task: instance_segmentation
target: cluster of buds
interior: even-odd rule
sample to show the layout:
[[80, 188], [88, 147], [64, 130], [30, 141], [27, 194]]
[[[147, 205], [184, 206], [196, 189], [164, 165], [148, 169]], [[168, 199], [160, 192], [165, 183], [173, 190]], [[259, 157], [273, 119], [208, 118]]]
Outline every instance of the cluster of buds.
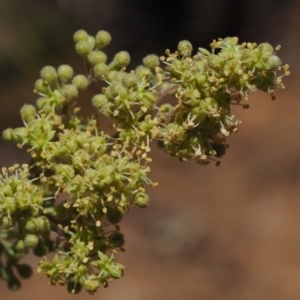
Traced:
[[248, 43], [238, 44], [238, 38], [232, 38], [220, 39], [211, 43], [211, 51], [199, 47], [197, 54], [192, 57], [192, 45], [187, 41], [181, 41], [178, 45], [178, 50], [174, 53], [166, 51], [167, 57], [161, 57], [162, 62], [166, 65], [166, 70], [170, 83], [178, 86], [175, 96], [178, 100], [178, 104], [174, 107], [162, 107], [162, 117], [166, 124], [160, 134], [162, 141], [161, 145], [172, 155], [184, 160], [191, 158], [202, 164], [207, 164], [212, 157], [220, 157], [226, 150], [226, 137], [232, 133], [238, 131], [239, 120], [230, 112], [230, 104], [240, 104], [248, 108], [248, 93], [257, 90], [267, 91], [274, 100], [274, 89], [284, 88], [281, 79], [282, 75], [277, 78], [277, 71], [283, 70], [283, 75], [289, 75], [289, 65], [281, 66], [281, 61], [276, 54], [280, 47], [274, 49], [270, 44], [264, 43], [259, 45]]
[[[156, 140], [165, 151], [181, 160], [194, 159], [197, 163], [204, 164], [223, 155], [226, 148], [226, 136], [237, 131], [240, 121], [229, 112], [232, 104], [248, 105], [248, 93], [257, 89], [268, 92], [274, 99], [274, 89], [283, 88], [281, 77], [289, 74], [288, 66], [282, 66], [276, 49], [266, 43], [260, 45], [245, 43], [239, 45], [237, 38], [220, 39], [211, 43], [211, 52], [200, 47], [194, 56], [191, 42], [181, 40], [175, 53], [166, 50], [166, 58], [150, 54], [143, 59], [143, 63], [134, 70], [126, 71], [131, 56], [125, 51], [118, 52], [110, 63], [103, 49], [112, 42], [110, 34], [100, 30], [94, 37], [80, 29], [74, 36], [76, 52], [83, 58], [88, 70], [87, 74], [74, 75], [73, 67], [61, 64], [57, 69], [49, 65], [42, 69], [34, 90], [39, 96], [35, 105], [25, 104], [20, 111], [24, 127], [6, 129], [3, 133], [4, 140], [17, 144], [19, 148], [25, 147], [30, 156], [30, 163], [26, 165], [3, 168], [0, 180], [0, 277], [8, 282], [10, 288], [18, 288], [20, 283], [13, 270], [26, 279], [31, 273], [28, 266], [20, 265], [19, 261], [31, 248], [36, 256], [42, 257], [38, 270], [45, 273], [51, 284], [66, 285], [70, 293], [77, 293], [83, 288], [93, 295], [100, 286], [107, 287], [111, 281], [123, 275], [125, 267], [115, 261], [115, 255], [124, 249], [124, 236], [119, 225], [124, 215], [133, 207], [146, 208], [150, 202], [146, 187], [157, 185], [148, 178], [151, 146], [151, 141]], [[92, 82], [101, 82], [102, 90], [90, 100], [99, 113], [113, 121], [112, 130], [108, 132], [101, 128], [96, 117], [83, 118], [78, 115], [80, 108], [76, 106], [79, 93], [87, 89]], [[176, 100], [175, 104], [159, 102], [166, 96], [172, 97]], [[56, 252], [50, 262], [45, 255], [50, 252]], [[277, 78], [280, 69], [284, 73]], [[1, 255], [6, 256], [5, 265]]]

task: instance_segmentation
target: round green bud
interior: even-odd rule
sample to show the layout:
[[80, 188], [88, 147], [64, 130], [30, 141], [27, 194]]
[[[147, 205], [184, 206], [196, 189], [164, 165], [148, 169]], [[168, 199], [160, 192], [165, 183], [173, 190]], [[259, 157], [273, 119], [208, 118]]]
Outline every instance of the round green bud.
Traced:
[[262, 43], [257, 47], [264, 55], [268, 56], [271, 56], [273, 54], [274, 50], [274, 48], [268, 43]]
[[138, 80], [147, 79], [150, 77], [151, 73], [150, 69], [145, 67], [146, 66], [141, 65], [139, 66], [135, 69], [136, 76]]
[[59, 78], [60, 79], [62, 83], [66, 83], [73, 77], [74, 73], [73, 68], [71, 66], [67, 65], [60, 65], [57, 71]]
[[96, 44], [95, 39], [93, 36], [89, 36], [87, 40], [87, 41], [89, 44], [89, 45], [92, 52], [95, 46], [95, 42]]
[[115, 208], [108, 208], [107, 211], [107, 215], [108, 221], [112, 224], [116, 224], [120, 222], [123, 216], [124, 215], [120, 212], [121, 211]]
[[114, 98], [118, 96], [120, 96], [122, 98], [126, 98], [128, 93], [127, 94], [127, 89], [120, 83], [115, 83], [106, 89], [106, 91], [105, 95], [109, 98]]
[[[55, 107], [59, 107], [62, 106], [64, 101], [65, 101], [65, 97], [63, 96], [61, 91], [57, 89], [55, 91], [54, 89], [51, 99], [51, 105], [55, 104]], [[50, 105], [50, 99], [49, 101], [48, 99], [47, 104], [49, 103]]]
[[19, 128], [15, 128], [14, 131], [16, 135], [18, 140], [22, 139], [26, 137], [27, 137], [28, 133], [28, 132], [27, 128], [23, 127], [17, 127]]
[[177, 47], [178, 50], [181, 55], [185, 57], [191, 57], [193, 49], [192, 45], [189, 41], [185, 40], [181, 40], [183, 41], [180, 41]]
[[7, 282], [8, 288], [11, 290], [16, 290], [20, 289], [21, 285], [21, 282], [13, 275], [14, 276], [11, 276]]
[[36, 230], [36, 226], [35, 222], [36, 223], [34, 218], [31, 218], [33, 219], [29, 219], [26, 223], [25, 226], [25, 230], [30, 232], [34, 232], [38, 230]]
[[104, 79], [102, 78], [108, 74], [110, 69], [109, 69], [108, 65], [107, 65], [104, 63], [100, 63], [96, 65], [95, 66], [93, 69], [95, 78], [99, 80]]
[[116, 85], [112, 85], [108, 87], [105, 90], [105, 95], [107, 98], [107, 99], [111, 100], [115, 99], [118, 95], [118, 91], [116, 87]]
[[87, 32], [84, 30], [79, 30], [77, 31], [76, 31], [73, 37], [75, 43], [78, 43], [79, 41], [83, 41], [87, 40], [89, 36]]
[[38, 242], [38, 237], [36, 235], [32, 234], [26, 234], [24, 239], [24, 243], [26, 248], [35, 248], [37, 246]]
[[16, 267], [17, 270], [19, 275], [23, 278], [26, 279], [30, 278], [33, 272], [31, 267], [29, 265], [25, 264], [17, 264]]
[[4, 229], [10, 229], [13, 225], [12, 218], [8, 216], [3, 216], [0, 222], [0, 227], [2, 227]]
[[98, 32], [97, 33], [95, 38], [96, 42], [96, 47], [100, 50], [109, 45], [112, 39], [110, 33], [109, 33], [106, 31], [102, 30]]
[[279, 68], [282, 64], [282, 62], [280, 58], [276, 55], [273, 55], [269, 58], [268, 63], [269, 68], [274, 69], [275, 69]]
[[92, 44], [87, 40], [83, 40], [85, 41], [78, 41], [80, 42], [76, 43], [75, 48], [76, 52], [80, 55], [84, 57], [88, 56], [88, 55], [92, 50]]
[[2, 136], [3, 140], [7, 141], [8, 142], [13, 142], [17, 141], [17, 137], [15, 133], [14, 129], [10, 128], [8, 128], [3, 131]]
[[94, 51], [90, 53], [89, 52], [88, 58], [88, 62], [89, 60], [90, 64], [94, 66], [100, 63], [105, 63], [107, 60], [107, 56], [104, 52], [100, 51], [96, 51], [98, 50]]
[[25, 230], [29, 232], [40, 232], [44, 231], [49, 230], [50, 225], [49, 221], [46, 217], [43, 216], [35, 218], [28, 219], [25, 225]]
[[140, 208], [144, 208], [148, 206], [150, 201], [150, 198], [148, 194], [142, 193], [137, 193], [134, 199], [134, 205], [138, 206]]
[[35, 117], [36, 113], [36, 108], [32, 105], [26, 104], [21, 108], [20, 112], [22, 119], [23, 120], [28, 122], [29, 121]]
[[92, 99], [92, 103], [96, 108], [100, 108], [109, 102], [108, 101], [108, 100], [105, 95], [101, 94], [97, 95], [95, 95]]
[[20, 252], [24, 252], [26, 248], [23, 240], [18, 240], [15, 245], [15, 247], [16, 251]]
[[86, 90], [89, 84], [87, 77], [83, 75], [77, 75], [73, 78], [72, 83], [75, 87], [76, 85], [76, 87], [78, 91], [82, 91]]
[[133, 89], [137, 87], [137, 79], [135, 74], [131, 74], [125, 73], [122, 79], [122, 84], [128, 89], [134, 88]]
[[37, 79], [39, 80], [36, 80], [34, 87], [35, 91], [39, 93], [43, 93], [45, 89], [44, 81], [41, 79]]
[[143, 60], [143, 64], [147, 67], [151, 69], [154, 69], [155, 67], [159, 66], [160, 62], [159, 57], [157, 55], [151, 54], [149, 55], [147, 55]]
[[57, 77], [57, 73], [54, 67], [50, 66], [46, 66], [40, 70], [40, 75], [44, 82], [51, 84], [56, 83]]
[[107, 78], [111, 83], [115, 82], [113, 83], [119, 83], [117, 84], [121, 83], [126, 73], [122, 72], [124, 71], [111, 70], [108, 74]]
[[71, 84], [67, 84], [69, 85], [65, 85], [61, 90], [62, 95], [69, 101], [74, 99], [78, 97], [78, 91], [75, 85]]
[[119, 51], [114, 57], [112, 64], [113, 68], [115, 67], [119, 69], [120, 69], [127, 66], [130, 62], [130, 56], [128, 52], [126, 51]]

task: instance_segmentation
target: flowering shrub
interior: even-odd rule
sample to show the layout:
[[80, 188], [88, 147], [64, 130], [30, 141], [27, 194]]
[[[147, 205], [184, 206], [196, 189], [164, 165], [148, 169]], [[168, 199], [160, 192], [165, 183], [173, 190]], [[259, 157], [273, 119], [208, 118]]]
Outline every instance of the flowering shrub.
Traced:
[[[166, 50], [165, 56], [148, 55], [143, 60], [143, 64], [128, 72], [125, 67], [130, 63], [130, 54], [125, 51], [118, 52], [111, 62], [103, 50], [111, 41], [110, 33], [100, 30], [95, 37], [80, 29], [74, 34], [75, 48], [87, 66], [87, 74], [74, 75], [73, 67], [64, 64], [56, 68], [47, 65], [40, 71], [40, 78], [36, 81], [34, 90], [38, 97], [35, 105], [25, 104], [21, 109], [21, 117], [25, 126], [13, 129], [9, 128], [3, 132], [3, 139], [26, 149], [31, 158], [29, 163], [1, 169], [0, 182], [0, 277], [7, 281], [9, 288], [16, 289], [20, 287], [20, 282], [15, 273], [24, 278], [30, 277], [32, 271], [28, 265], [18, 262], [31, 248], [36, 256], [42, 257], [37, 271], [44, 272], [52, 284], [66, 285], [70, 293], [77, 293], [83, 288], [93, 295], [100, 286], [107, 287], [112, 280], [122, 277], [125, 268], [115, 260], [115, 255], [124, 247], [124, 237], [119, 224], [131, 207], [146, 208], [150, 202], [146, 187], [157, 185], [149, 179], [151, 142], [155, 140], [162, 149], [182, 161], [195, 160], [198, 164], [205, 165], [212, 161], [218, 164], [227, 147], [226, 137], [237, 130], [240, 122], [231, 112], [231, 105], [249, 106], [248, 93], [259, 89], [268, 93], [275, 99], [274, 90], [284, 87], [280, 78], [289, 74], [288, 65], [283, 66], [277, 54], [279, 47], [274, 48], [269, 44], [239, 43], [236, 37], [214, 40], [210, 45], [210, 51], [200, 47], [193, 55], [192, 44], [186, 40], [179, 42], [177, 51]], [[90, 100], [98, 112], [113, 121], [112, 129], [109, 134], [100, 127], [95, 116], [84, 118], [80, 116], [76, 101], [79, 94], [92, 84], [101, 82], [106, 86]], [[175, 104], [160, 102], [167, 96], [171, 96], [176, 100]], [[50, 260], [45, 256], [50, 252], [54, 252], [54, 257]]]

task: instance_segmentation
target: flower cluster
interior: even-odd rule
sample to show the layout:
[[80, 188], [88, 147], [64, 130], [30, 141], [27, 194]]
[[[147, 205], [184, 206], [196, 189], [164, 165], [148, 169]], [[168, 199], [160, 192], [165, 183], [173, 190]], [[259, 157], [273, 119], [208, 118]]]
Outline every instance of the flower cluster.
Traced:
[[[115, 261], [115, 255], [123, 249], [125, 240], [119, 224], [126, 213], [133, 207], [146, 208], [150, 202], [146, 187], [157, 185], [149, 179], [151, 141], [156, 140], [161, 148], [181, 160], [194, 159], [197, 163], [204, 164], [225, 154], [227, 136], [238, 130], [239, 120], [231, 114], [230, 107], [233, 103], [248, 107], [248, 93], [257, 89], [268, 92], [274, 99], [274, 89], [283, 88], [281, 77], [289, 74], [288, 65], [282, 66], [276, 49], [267, 43], [259, 45], [248, 43], [238, 44], [237, 38], [220, 39], [211, 43], [211, 52], [200, 47], [194, 56], [191, 42], [181, 41], [173, 54], [169, 49], [162, 58], [152, 54], [145, 57], [142, 64], [134, 70], [126, 71], [131, 56], [125, 51], [118, 52], [110, 62], [103, 49], [112, 42], [110, 34], [101, 30], [93, 37], [82, 29], [74, 34], [75, 50], [83, 58], [88, 70], [87, 74], [76, 74], [70, 65], [62, 65], [57, 68], [48, 65], [42, 69], [34, 90], [38, 97], [36, 105], [26, 104], [20, 109], [24, 127], [6, 129], [3, 133], [4, 140], [15, 143], [21, 148], [26, 148], [30, 156], [29, 164], [2, 169], [0, 180], [0, 277], [8, 282], [9, 287], [16, 289], [21, 285], [13, 270], [26, 279], [31, 273], [28, 265], [20, 265], [19, 261], [31, 248], [36, 256], [42, 257], [38, 270], [45, 273], [51, 284], [66, 285], [70, 293], [77, 293], [83, 288], [93, 295], [101, 285], [105, 287], [114, 279], [121, 278], [125, 267]], [[90, 101], [100, 114], [112, 120], [113, 124], [110, 132], [105, 132], [94, 115], [85, 119], [79, 115], [80, 108], [76, 106], [79, 94], [88, 88], [92, 82], [106, 85]], [[175, 104], [159, 102], [167, 95], [177, 100]], [[50, 252], [56, 252], [50, 262], [45, 255]], [[1, 259], [1, 255], [6, 256], [6, 264]], [[284, 75], [276, 76], [281, 69]]]
[[185, 160], [191, 158], [202, 164], [207, 164], [209, 159], [214, 156], [219, 157], [225, 152], [225, 138], [232, 133], [238, 131], [239, 120], [230, 112], [230, 105], [243, 103], [243, 107], [248, 107], [248, 93], [257, 89], [268, 92], [274, 100], [274, 89], [285, 88], [281, 82], [281, 76], [277, 77], [276, 71], [283, 69], [285, 76], [289, 74], [288, 65], [282, 67], [280, 58], [275, 54], [279, 47], [274, 50], [270, 44], [264, 43], [259, 45], [248, 43], [238, 44], [238, 38], [232, 38], [220, 39], [211, 43], [211, 52], [200, 47], [196, 55], [192, 56], [192, 45], [187, 41], [180, 41], [177, 52], [171, 54], [169, 50], [166, 51], [167, 57], [161, 57], [166, 69], [170, 82], [178, 86], [175, 95], [179, 103], [174, 107], [167, 106], [163, 107], [163, 115], [166, 124], [160, 134], [163, 141], [162, 145], [170, 154]]

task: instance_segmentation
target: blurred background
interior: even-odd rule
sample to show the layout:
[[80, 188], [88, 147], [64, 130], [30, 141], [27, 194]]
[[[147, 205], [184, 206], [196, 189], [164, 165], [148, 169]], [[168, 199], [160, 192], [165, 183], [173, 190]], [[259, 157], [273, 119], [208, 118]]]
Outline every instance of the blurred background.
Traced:
[[[34, 103], [37, 97], [32, 93], [34, 81], [39, 77], [39, 70], [45, 65], [58, 66], [63, 63], [72, 65], [77, 72], [84, 72], [84, 65], [74, 51], [72, 36], [77, 29], [85, 29], [92, 35], [102, 28], [113, 35], [113, 42], [107, 49], [110, 59], [116, 51], [127, 50], [133, 55], [130, 67], [134, 68], [149, 53], [163, 54], [166, 48], [175, 49], [179, 40], [188, 39], [196, 47], [208, 47], [211, 41], [219, 37], [238, 36], [241, 42], [269, 42], [273, 45], [283, 45], [279, 55], [285, 63], [290, 64], [292, 75], [284, 78], [286, 89], [278, 92], [276, 101], [271, 101], [269, 95], [257, 92], [250, 96], [250, 110], [234, 109], [234, 113], [243, 121], [238, 134], [228, 138], [230, 146], [219, 168], [211, 164], [205, 167], [197, 165], [193, 162], [181, 163], [172, 159], [157, 149], [153, 149], [152, 179], [159, 182], [159, 186], [150, 190], [152, 204], [145, 210], [134, 209], [126, 216], [123, 227], [126, 238], [126, 252], [118, 254], [118, 260], [127, 266], [123, 279], [114, 281], [109, 288], [100, 290], [96, 297], [105, 300], [121, 299], [126, 300], [180, 299], [223, 300], [273, 299], [300, 300], [300, 148], [299, 91], [300, 1], [283, 0], [191, 0], [187, 1], [89, 0], [0, 0], [0, 130], [21, 125], [19, 110], [23, 103]], [[75, 296], [68, 294], [64, 287], [48, 287], [46, 278], [40, 274], [27, 281], [22, 281], [22, 290], [15, 292], [8, 291], [5, 282], [0, 282], [1, 300], [32, 299], [38, 296], [46, 300], [91, 299], [85, 292]], [[0, 166], [9, 166], [16, 162], [28, 162], [27, 154], [12, 146], [0, 141]], [[90, 96], [87, 92], [84, 97], [84, 112], [91, 113]], [[32, 266], [36, 269], [37, 259], [29, 255]]]

